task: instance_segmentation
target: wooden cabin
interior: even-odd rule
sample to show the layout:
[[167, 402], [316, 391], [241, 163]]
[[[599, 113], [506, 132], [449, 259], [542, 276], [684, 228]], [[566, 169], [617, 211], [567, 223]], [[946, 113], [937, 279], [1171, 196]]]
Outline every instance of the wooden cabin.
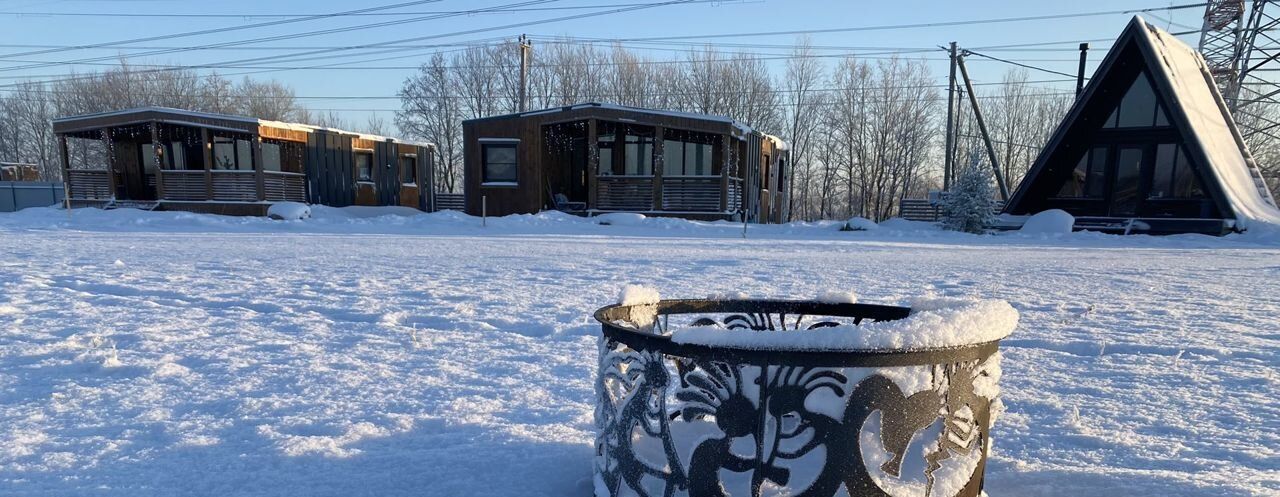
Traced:
[[234, 215], [264, 215], [271, 202], [289, 201], [332, 206], [403, 206], [433, 211], [433, 145], [301, 124], [166, 108], [150, 107], [54, 119], [53, 126], [59, 141], [65, 181], [73, 206], [130, 206], [149, 209], [181, 210]]
[[1122, 233], [1174, 234], [1187, 233], [1221, 234], [1247, 230], [1251, 223], [1280, 224], [1280, 211], [1215, 84], [1212, 73], [1199, 54], [1176, 37], [1135, 17], [1113, 46], [1004, 209], [1006, 214], [1021, 216], [1058, 208], [1075, 216], [1075, 228]]
[[746, 219], [753, 222], [776, 223], [788, 221], [788, 189], [790, 180], [786, 143], [733, 120], [716, 116], [655, 110], [596, 103], [583, 104], [465, 121], [463, 125], [465, 157], [465, 212], [474, 215], [503, 215], [558, 210], [583, 215], [618, 212], [703, 219]]
[[7, 162], [0, 162], [0, 181], [13, 182], [36, 182], [41, 181], [40, 174], [38, 166], [34, 164]]

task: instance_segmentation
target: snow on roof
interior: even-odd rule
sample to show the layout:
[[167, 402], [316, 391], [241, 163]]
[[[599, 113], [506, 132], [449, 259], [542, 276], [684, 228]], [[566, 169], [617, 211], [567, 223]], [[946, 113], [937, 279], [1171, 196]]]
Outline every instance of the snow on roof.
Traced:
[[499, 116], [493, 116], [480, 119], [486, 119], [518, 116], [523, 117], [539, 115], [590, 108], [596, 108], [640, 113], [718, 122], [728, 124], [745, 133], [755, 132], [754, 128], [746, 124], [725, 116], [679, 111], [664, 110], [630, 106], [608, 103], [588, 102], [565, 106], [555, 107]]
[[355, 135], [362, 139], [377, 141], [386, 141], [390, 140], [400, 143], [426, 147], [435, 147], [431, 143], [417, 142], [382, 136], [298, 123], [259, 119], [249, 117], [156, 106], [148, 106], [120, 110], [55, 118], [52, 122], [63, 122], [118, 115], [125, 115], [146, 112], [158, 112], [177, 115], [209, 119], [217, 119], [244, 122], [281, 129], [285, 129], [310, 133], [319, 130], [349, 135]]
[[787, 142], [776, 136], [765, 133], [763, 134], [766, 139], [774, 143], [774, 146], [779, 150], [789, 150], [789, 145]]
[[1239, 137], [1238, 129], [1214, 83], [1210, 72], [1199, 53], [1169, 33], [1146, 22], [1139, 16], [1135, 16], [1134, 22], [1140, 22], [1142, 26], [1140, 38], [1145, 40], [1154, 51], [1160, 64], [1152, 64], [1151, 71], [1164, 71], [1175, 94], [1169, 104], [1181, 107], [1190, 124], [1188, 131], [1201, 146], [1209, 159], [1210, 169], [1217, 179], [1237, 218], [1238, 226], [1247, 230], [1249, 222], [1262, 222], [1280, 225], [1280, 213], [1270, 192], [1263, 181], [1255, 176], [1252, 156]]

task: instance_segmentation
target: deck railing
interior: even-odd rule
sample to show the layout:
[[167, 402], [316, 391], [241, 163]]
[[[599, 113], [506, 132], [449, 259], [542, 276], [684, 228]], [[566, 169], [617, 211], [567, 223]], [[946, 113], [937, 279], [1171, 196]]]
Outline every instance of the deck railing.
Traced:
[[211, 171], [212, 187], [212, 196], [209, 200], [250, 202], [258, 200], [257, 185], [254, 171], [248, 170], [243, 171], [237, 170]]
[[167, 170], [162, 173], [164, 200], [200, 201], [207, 200], [208, 194], [204, 171], [200, 170]]
[[460, 211], [465, 210], [465, 195], [461, 193], [435, 192], [435, 210], [455, 210]]
[[662, 179], [662, 209], [671, 211], [708, 212], [715, 212], [720, 211], [720, 195], [722, 178], [718, 176], [669, 176]]
[[598, 176], [597, 209], [601, 210], [632, 211], [650, 211], [654, 209], [653, 194], [653, 176]]
[[72, 199], [87, 200], [110, 200], [113, 196], [107, 170], [80, 170], [72, 169], [65, 172], [69, 191]]
[[264, 171], [264, 193], [266, 201], [281, 201], [306, 202], [306, 178], [304, 174], [298, 173], [271, 171]]

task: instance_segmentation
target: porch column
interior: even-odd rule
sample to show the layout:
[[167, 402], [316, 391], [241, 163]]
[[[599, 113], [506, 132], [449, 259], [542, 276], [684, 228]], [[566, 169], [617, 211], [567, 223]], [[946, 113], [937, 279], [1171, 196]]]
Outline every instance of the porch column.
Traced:
[[733, 140], [732, 134], [721, 135], [721, 155], [722, 168], [721, 177], [720, 200], [720, 212], [724, 213], [728, 211], [729, 192], [729, 175], [731, 168], [735, 165], [730, 163], [730, 147]]
[[100, 131], [102, 140], [103, 140], [107, 154], [107, 162], [106, 166], [109, 191], [111, 200], [115, 199], [117, 193], [116, 170], [116, 161], [113, 143], [110, 132], [110, 128], [102, 128]]
[[653, 193], [653, 210], [658, 211], [663, 210], [663, 178], [665, 166], [664, 162], [665, 158], [664, 150], [665, 146], [664, 141], [664, 127], [660, 126], [655, 126], [655, 137], [653, 151], [653, 185], [652, 189]]
[[59, 154], [64, 182], [68, 185], [70, 185], [70, 176], [69, 151], [66, 135], [58, 135], [59, 149]]
[[587, 174], [588, 176], [588, 203], [587, 208], [592, 209], [597, 206], [598, 186], [598, 170], [599, 160], [597, 120], [591, 118], [588, 122], [587, 142], [588, 152]]
[[254, 135], [251, 141], [252, 151], [252, 157], [255, 179], [257, 201], [265, 201], [264, 176], [264, 167], [262, 155], [262, 142], [260, 136]]
[[161, 155], [161, 143], [159, 137], [158, 123], [155, 121], [151, 121], [150, 126], [152, 149], [152, 158], [156, 171], [156, 196], [157, 200], [161, 200], [165, 198], [164, 190], [163, 171], [164, 167], [163, 158]]
[[202, 141], [204, 158], [203, 162], [204, 170], [204, 179], [206, 196], [205, 200], [212, 200], [214, 192], [212, 178], [213, 153], [212, 146], [212, 140], [208, 128], [201, 128], [201, 137]]

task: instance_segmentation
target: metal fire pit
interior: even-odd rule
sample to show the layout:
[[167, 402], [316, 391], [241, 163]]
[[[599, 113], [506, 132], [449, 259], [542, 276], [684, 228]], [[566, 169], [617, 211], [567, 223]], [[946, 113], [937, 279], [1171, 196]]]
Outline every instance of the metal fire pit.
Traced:
[[997, 341], [959, 347], [906, 350], [807, 351], [803, 350], [769, 350], [676, 343], [668, 335], [672, 329], [689, 326], [717, 326], [749, 333], [799, 333], [827, 326], [904, 319], [910, 314], [910, 308], [879, 305], [750, 300], [665, 300], [656, 304], [604, 307], [594, 314], [602, 326], [597, 383], [595, 481], [596, 495], [684, 496], [777, 495], [824, 497], [840, 494], [842, 487], [852, 496], [978, 496], [982, 489], [992, 402], [993, 388], [975, 388], [975, 383], [995, 384], [998, 368]]

